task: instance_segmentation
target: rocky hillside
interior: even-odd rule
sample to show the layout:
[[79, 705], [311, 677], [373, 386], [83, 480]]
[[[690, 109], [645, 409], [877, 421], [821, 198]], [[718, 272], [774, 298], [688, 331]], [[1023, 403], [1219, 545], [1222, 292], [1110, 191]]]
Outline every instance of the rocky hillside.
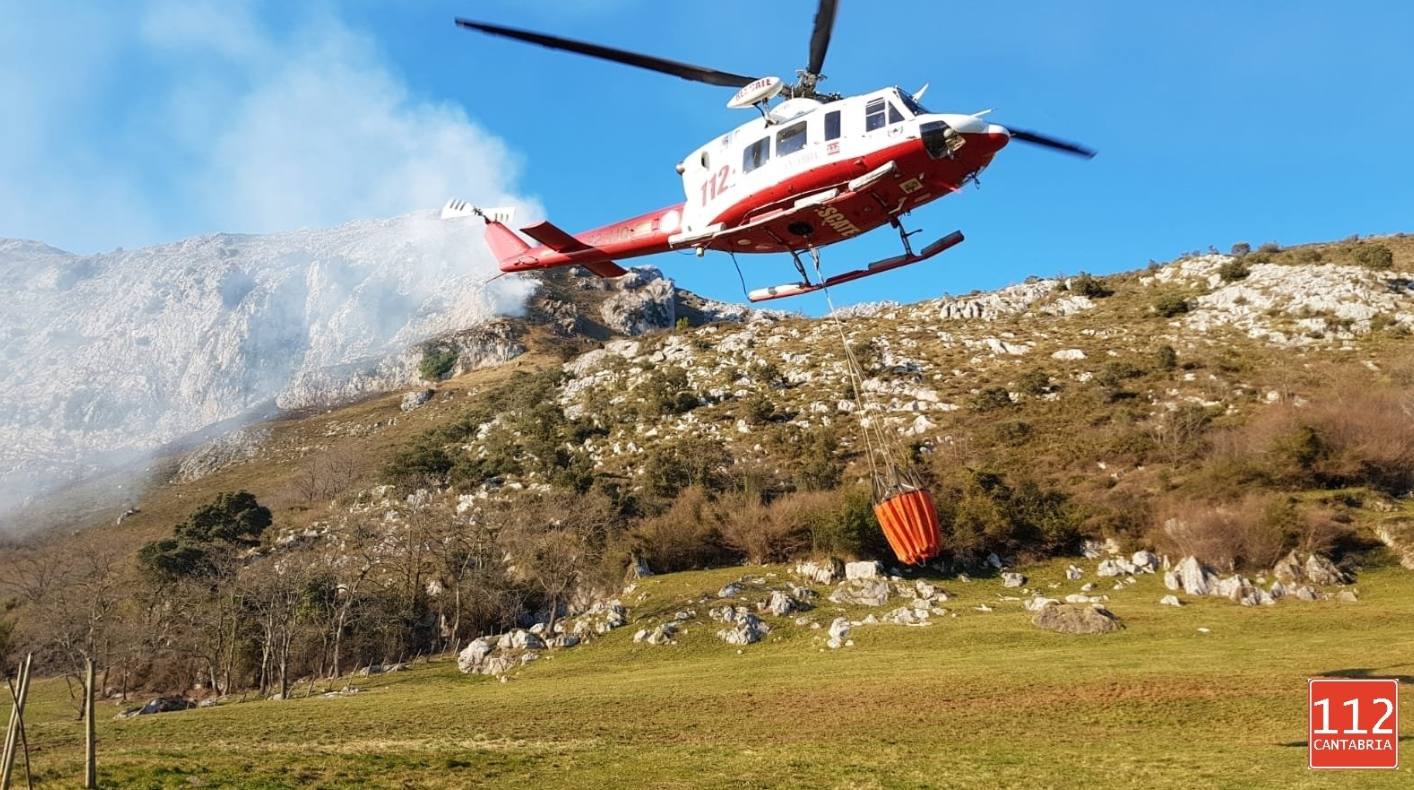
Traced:
[[571, 277], [498, 279], [475, 223], [441, 222], [430, 215], [416, 214], [388, 220], [354, 222], [341, 227], [262, 236], [214, 235], [143, 249], [79, 257], [36, 242], [0, 240], [0, 488], [0, 514], [67, 483], [120, 469], [143, 468], [159, 448], [199, 442], [285, 410], [332, 406], [422, 382], [429, 343], [447, 362], [434, 375], [441, 378], [504, 362], [525, 352], [532, 329], [564, 337], [633, 335], [672, 326], [681, 313], [703, 320], [744, 316], [745, 310], [683, 294], [653, 269], [609, 283]]

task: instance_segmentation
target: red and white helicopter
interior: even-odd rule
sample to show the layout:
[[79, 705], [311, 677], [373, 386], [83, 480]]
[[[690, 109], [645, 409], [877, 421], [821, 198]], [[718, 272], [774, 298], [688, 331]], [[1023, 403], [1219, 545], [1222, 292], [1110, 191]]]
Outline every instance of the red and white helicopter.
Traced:
[[[540, 245], [531, 247], [509, 227], [513, 212], [505, 209], [481, 209], [453, 199], [441, 211], [444, 219], [476, 215], [486, 221], [486, 240], [506, 273], [579, 265], [604, 278], [627, 273], [614, 260], [692, 248], [700, 257], [708, 250], [736, 253], [789, 253], [802, 281], [749, 291], [748, 299], [758, 301], [798, 295], [926, 260], [964, 240], [957, 230], [915, 251], [900, 220], [909, 211], [960, 189], [982, 171], [1011, 139], [1089, 158], [1095, 153], [1082, 146], [1035, 133], [996, 125], [978, 114], [931, 113], [919, 103], [927, 86], [911, 95], [893, 86], [849, 97], [817, 90], [839, 0], [820, 0], [815, 19], [807, 66], [789, 86], [776, 76], [750, 77], [570, 39], [457, 18], [460, 27], [634, 66], [713, 85], [740, 88], [727, 104], [729, 108], [757, 108], [759, 116], [695, 149], [675, 167], [683, 182], [685, 201], [572, 236], [546, 220], [520, 229]], [[862, 234], [888, 223], [898, 231], [904, 253], [827, 279], [820, 275], [818, 248]], [[801, 252], [811, 257], [817, 276], [812, 282]]]

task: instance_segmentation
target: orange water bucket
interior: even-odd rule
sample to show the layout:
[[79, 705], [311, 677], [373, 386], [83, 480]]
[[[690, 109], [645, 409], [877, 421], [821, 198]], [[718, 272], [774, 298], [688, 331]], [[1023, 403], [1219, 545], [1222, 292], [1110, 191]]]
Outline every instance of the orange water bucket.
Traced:
[[920, 564], [936, 556], [941, 548], [940, 532], [936, 509], [931, 495], [926, 490], [908, 490], [888, 497], [874, 506], [874, 511], [887, 541], [900, 561], [906, 564]]

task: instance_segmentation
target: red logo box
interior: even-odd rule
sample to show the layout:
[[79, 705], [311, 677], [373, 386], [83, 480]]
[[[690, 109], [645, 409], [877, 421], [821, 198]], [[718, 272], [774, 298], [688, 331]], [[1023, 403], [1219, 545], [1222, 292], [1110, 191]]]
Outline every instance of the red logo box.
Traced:
[[1313, 769], [1394, 769], [1398, 767], [1399, 707], [1398, 700], [1399, 682], [1395, 679], [1311, 678], [1308, 687], [1308, 766]]

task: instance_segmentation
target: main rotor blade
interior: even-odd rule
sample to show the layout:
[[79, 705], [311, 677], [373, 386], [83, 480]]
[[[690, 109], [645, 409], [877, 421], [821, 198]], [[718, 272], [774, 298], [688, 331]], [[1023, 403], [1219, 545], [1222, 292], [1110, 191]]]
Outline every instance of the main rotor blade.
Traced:
[[820, 75], [831, 37], [838, 6], [838, 0], [820, 0], [814, 22], [814, 27], [810, 41], [809, 58], [806, 70], [809, 74]]
[[1019, 140], [1088, 159], [1092, 158], [1097, 154], [1094, 150], [1079, 144], [1066, 141], [1033, 132], [1007, 127], [1012, 139]]
[[549, 48], [563, 50], [672, 75], [688, 80], [726, 87], [741, 87], [753, 82], [756, 78], [580, 41], [523, 30], [456, 18], [455, 23], [461, 27], [535, 44]]

